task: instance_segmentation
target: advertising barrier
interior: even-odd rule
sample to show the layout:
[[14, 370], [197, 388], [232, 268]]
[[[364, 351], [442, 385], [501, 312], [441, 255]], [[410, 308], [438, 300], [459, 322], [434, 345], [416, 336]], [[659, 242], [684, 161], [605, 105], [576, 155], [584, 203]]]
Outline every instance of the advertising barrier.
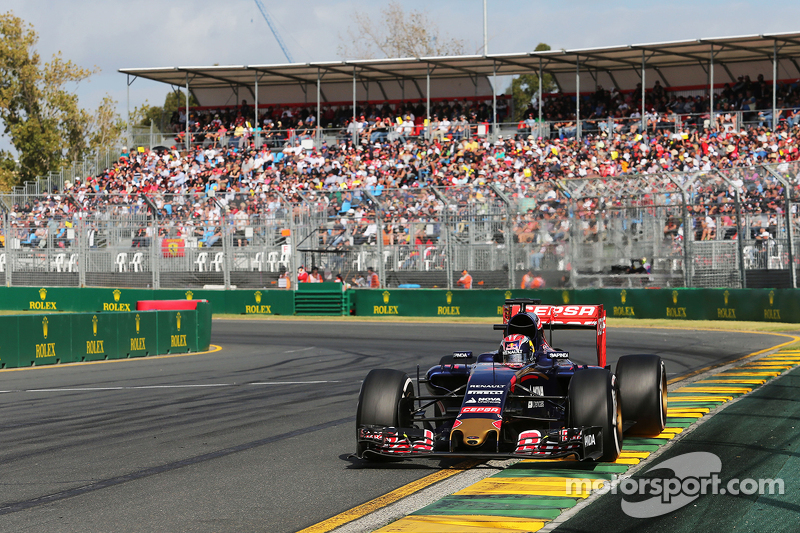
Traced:
[[[477, 317], [500, 316], [503, 301], [508, 298], [541, 298], [543, 303], [551, 305], [582, 304], [603, 304], [609, 317], [800, 322], [800, 292], [794, 289], [719, 289], [697, 288], [657, 289], [593, 289], [565, 290], [557, 289], [523, 290], [480, 289], [476, 290], [416, 289], [359, 289], [347, 290], [343, 296], [344, 311], [360, 316]], [[111, 288], [0, 287], [0, 310], [52, 311], [107, 313], [135, 312], [139, 300], [208, 300], [215, 313], [251, 315], [293, 315], [297, 313], [295, 301], [296, 292], [282, 289], [242, 290], [115, 289]]]
[[351, 299], [355, 314], [359, 316], [417, 316], [421, 317], [448, 316], [475, 317], [502, 316], [502, 300], [509, 298], [540, 298], [545, 305], [590, 304], [603, 304], [609, 317], [664, 319], [800, 322], [800, 292], [795, 289], [599, 289], [565, 290], [552, 289], [536, 290], [495, 290], [453, 291], [430, 289], [410, 289], [380, 290], [360, 289], [352, 292]]
[[59, 313], [0, 316], [0, 325], [7, 333], [0, 345], [0, 368], [10, 368], [54, 364], [205, 351], [209, 348], [211, 328], [211, 303], [197, 302], [197, 310], [176, 310], [103, 312], [93, 313]]

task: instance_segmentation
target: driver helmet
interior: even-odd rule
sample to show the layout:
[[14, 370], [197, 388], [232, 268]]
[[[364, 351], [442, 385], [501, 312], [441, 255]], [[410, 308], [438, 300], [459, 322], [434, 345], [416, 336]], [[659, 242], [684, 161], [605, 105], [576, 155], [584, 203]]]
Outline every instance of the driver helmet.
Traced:
[[534, 351], [535, 351], [533, 343], [529, 337], [521, 334], [512, 334], [504, 338], [501, 343], [499, 351], [502, 357], [503, 364], [527, 364], [533, 361]]

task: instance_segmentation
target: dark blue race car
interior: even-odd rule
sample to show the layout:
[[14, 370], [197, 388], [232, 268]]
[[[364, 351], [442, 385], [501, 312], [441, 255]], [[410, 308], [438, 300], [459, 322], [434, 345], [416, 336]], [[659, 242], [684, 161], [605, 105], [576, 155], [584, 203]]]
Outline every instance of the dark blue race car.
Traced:
[[[552, 458], [573, 455], [580, 460], [615, 461], [623, 446], [623, 433], [647, 436], [658, 435], [666, 427], [667, 389], [665, 366], [660, 357], [647, 354], [625, 355], [618, 360], [615, 374], [605, 363], [605, 312], [602, 305], [547, 306], [530, 299], [505, 300], [502, 325], [493, 326], [503, 331], [503, 338], [497, 351], [481, 354], [476, 357], [470, 351], [459, 351], [444, 357], [419, 380], [416, 388], [408, 375], [402, 371], [387, 369], [372, 370], [363, 381], [357, 409], [357, 457], [368, 459], [454, 456]], [[553, 329], [593, 328], [597, 335], [597, 365], [580, 365], [571, 361], [568, 352], [555, 349], [545, 340], [544, 329]], [[421, 394], [421, 384], [428, 390]]]

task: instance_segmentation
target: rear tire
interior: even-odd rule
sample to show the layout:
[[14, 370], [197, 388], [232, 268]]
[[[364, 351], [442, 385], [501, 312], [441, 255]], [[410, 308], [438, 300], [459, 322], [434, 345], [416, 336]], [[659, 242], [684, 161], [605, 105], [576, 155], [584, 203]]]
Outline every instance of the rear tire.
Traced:
[[618, 458], [621, 451], [623, 438], [621, 408], [615, 383], [615, 378], [607, 369], [589, 368], [576, 371], [570, 382], [568, 391], [569, 427], [576, 427], [597, 426], [602, 427], [603, 454], [599, 461], [614, 461]]
[[[374, 369], [368, 373], [361, 387], [356, 416], [356, 424], [357, 428], [363, 425], [374, 425], [390, 427], [412, 427], [412, 411], [413, 401], [400, 401], [415, 397], [413, 383], [407, 374], [401, 371], [388, 369]], [[367, 446], [357, 441], [357, 455], [361, 458]], [[368, 453], [367, 459], [374, 459], [379, 456], [369, 457]]]
[[666, 424], [667, 402], [667, 381], [665, 367], [662, 359], [658, 355], [643, 354], [621, 356], [617, 364], [616, 371], [622, 406], [623, 421], [636, 423], [628, 430], [628, 434], [640, 436], [655, 436], [662, 432]]

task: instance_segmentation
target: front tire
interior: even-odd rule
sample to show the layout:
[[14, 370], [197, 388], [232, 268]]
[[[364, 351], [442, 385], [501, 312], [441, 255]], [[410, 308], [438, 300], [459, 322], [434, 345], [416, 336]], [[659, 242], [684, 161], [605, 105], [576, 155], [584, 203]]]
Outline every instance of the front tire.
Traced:
[[655, 436], [662, 432], [666, 424], [667, 402], [667, 380], [664, 362], [659, 356], [648, 354], [624, 355], [617, 361], [616, 374], [623, 408], [622, 413], [625, 422], [636, 422], [626, 433], [639, 436]]
[[568, 392], [569, 427], [578, 427], [597, 426], [602, 427], [603, 454], [599, 461], [613, 462], [619, 457], [622, 447], [623, 438], [621, 409], [614, 377], [608, 370], [597, 368], [577, 370], [570, 381]]
[[[368, 373], [362, 385], [359, 397], [356, 418], [357, 429], [364, 425], [373, 425], [391, 427], [412, 427], [412, 412], [414, 393], [413, 383], [407, 374], [401, 371], [389, 369], [374, 369]], [[357, 441], [357, 455], [362, 458], [366, 445]]]

